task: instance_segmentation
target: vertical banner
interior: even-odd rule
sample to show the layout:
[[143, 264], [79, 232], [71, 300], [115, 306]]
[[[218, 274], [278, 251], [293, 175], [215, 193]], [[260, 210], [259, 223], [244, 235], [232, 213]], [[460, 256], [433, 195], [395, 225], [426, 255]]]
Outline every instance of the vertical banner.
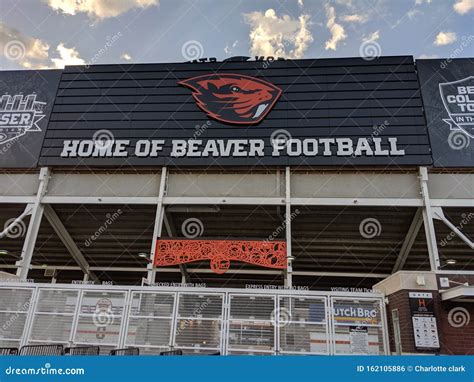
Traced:
[[415, 343], [415, 347], [421, 349], [439, 349], [440, 347], [436, 319], [433, 308], [433, 297], [432, 293], [413, 292], [409, 292], [409, 300], [413, 326], [414, 337]]
[[36, 167], [48, 124], [60, 78], [61, 70], [44, 70], [40, 71], [0, 71], [0, 168], [27, 168]]

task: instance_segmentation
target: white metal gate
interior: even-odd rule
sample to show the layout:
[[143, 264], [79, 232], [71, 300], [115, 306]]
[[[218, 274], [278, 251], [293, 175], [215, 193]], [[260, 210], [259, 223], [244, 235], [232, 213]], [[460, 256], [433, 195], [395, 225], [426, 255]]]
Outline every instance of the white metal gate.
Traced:
[[182, 349], [184, 353], [197, 354], [211, 353], [268, 355], [275, 354], [388, 354], [388, 347], [383, 296], [378, 294], [332, 292], [253, 290], [194, 288], [132, 287], [77, 285], [32, 284], [0, 284], [0, 346], [21, 346], [26, 344], [61, 343], [66, 346], [77, 345], [99, 345], [104, 355], [112, 348], [132, 346], [139, 347], [142, 354], [157, 354], [164, 350]]

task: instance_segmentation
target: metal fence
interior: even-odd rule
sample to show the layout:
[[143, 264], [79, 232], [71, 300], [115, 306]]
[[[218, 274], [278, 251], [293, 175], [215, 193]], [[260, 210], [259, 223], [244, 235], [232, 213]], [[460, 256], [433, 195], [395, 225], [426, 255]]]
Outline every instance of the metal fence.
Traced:
[[62, 344], [66, 346], [100, 346], [101, 354], [108, 354], [114, 348], [138, 347], [141, 354], [158, 354], [162, 352], [181, 349], [184, 354], [253, 354], [257, 355], [274, 354], [388, 354], [387, 332], [383, 296], [378, 294], [358, 293], [294, 291], [194, 288], [135, 287], [41, 284], [0, 284], [0, 347], [15, 347], [40, 344]]

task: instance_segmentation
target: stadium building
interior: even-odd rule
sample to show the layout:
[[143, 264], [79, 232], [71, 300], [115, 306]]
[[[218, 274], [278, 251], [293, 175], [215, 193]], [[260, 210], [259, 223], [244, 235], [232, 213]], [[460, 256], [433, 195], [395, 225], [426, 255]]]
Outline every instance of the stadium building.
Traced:
[[70, 66], [62, 70], [0, 71], [0, 348], [19, 348], [26, 345], [57, 344], [67, 347], [99, 346], [102, 355], [113, 349], [138, 348], [141, 355], [180, 350], [185, 354], [451, 354], [474, 354], [474, 160], [474, 75], [472, 59], [415, 60], [411, 56], [302, 60], [237, 57], [228, 60], [157, 64]]

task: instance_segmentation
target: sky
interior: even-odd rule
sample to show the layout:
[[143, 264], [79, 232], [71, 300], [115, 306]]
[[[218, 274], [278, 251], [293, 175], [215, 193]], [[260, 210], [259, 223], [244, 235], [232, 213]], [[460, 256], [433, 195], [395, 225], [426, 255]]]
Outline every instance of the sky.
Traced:
[[412, 55], [417, 58], [474, 57], [474, 0], [208, 0], [0, 0], [0, 69], [62, 68], [66, 65], [87, 65], [113, 63], [136, 63], [181, 62], [207, 57], [214, 57], [220, 60], [233, 56], [275, 56], [289, 59], [401, 55]]

